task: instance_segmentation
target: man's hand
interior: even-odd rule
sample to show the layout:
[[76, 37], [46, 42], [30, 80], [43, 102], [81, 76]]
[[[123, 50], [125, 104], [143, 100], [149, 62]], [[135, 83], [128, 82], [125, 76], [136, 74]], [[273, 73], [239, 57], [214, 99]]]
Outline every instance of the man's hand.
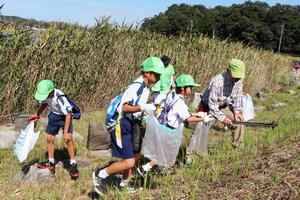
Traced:
[[234, 115], [235, 122], [236, 121], [244, 121], [244, 119], [243, 115], [239, 112], [235, 112]]
[[71, 134], [67, 133], [63, 133], [63, 138], [66, 143], [67, 143], [72, 140], [72, 138]]
[[228, 118], [227, 117], [223, 120], [223, 124], [227, 126], [231, 126], [232, 125], [232, 121]]

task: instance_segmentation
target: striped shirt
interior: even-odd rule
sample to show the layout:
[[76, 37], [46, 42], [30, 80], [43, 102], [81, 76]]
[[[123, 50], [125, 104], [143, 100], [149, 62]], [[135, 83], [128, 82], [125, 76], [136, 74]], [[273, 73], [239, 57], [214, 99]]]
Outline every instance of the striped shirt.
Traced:
[[72, 107], [69, 102], [65, 96], [59, 97], [60, 96], [65, 94], [61, 91], [57, 89], [55, 89], [54, 92], [54, 96], [45, 100], [40, 103], [44, 104], [42, 103], [47, 103], [50, 108], [51, 112], [52, 112], [57, 115], [66, 115], [72, 111]]
[[224, 73], [218, 75], [213, 78], [210, 83], [207, 89], [203, 92], [201, 96], [202, 100], [205, 104], [209, 106], [210, 113], [219, 120], [222, 121], [226, 118], [225, 117], [224, 113], [220, 111], [220, 107], [222, 107], [229, 106], [231, 110], [241, 112], [242, 108], [242, 97], [243, 81], [242, 79], [237, 82], [233, 83], [235, 82], [230, 81], [228, 72], [224, 72]]

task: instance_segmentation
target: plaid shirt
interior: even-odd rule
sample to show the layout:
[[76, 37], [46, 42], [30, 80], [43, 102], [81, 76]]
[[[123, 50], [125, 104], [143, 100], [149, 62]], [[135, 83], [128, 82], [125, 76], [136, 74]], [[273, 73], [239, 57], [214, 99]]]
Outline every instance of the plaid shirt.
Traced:
[[220, 74], [214, 77], [211, 81], [207, 89], [203, 92], [201, 96], [202, 100], [205, 104], [209, 106], [210, 113], [219, 120], [222, 121], [226, 118], [225, 117], [224, 113], [220, 111], [220, 107], [224, 107], [229, 106], [231, 110], [241, 112], [242, 108], [242, 97], [243, 81], [242, 79], [235, 83], [231, 81], [230, 82], [229, 75], [227, 72], [222, 73], [224, 74]]

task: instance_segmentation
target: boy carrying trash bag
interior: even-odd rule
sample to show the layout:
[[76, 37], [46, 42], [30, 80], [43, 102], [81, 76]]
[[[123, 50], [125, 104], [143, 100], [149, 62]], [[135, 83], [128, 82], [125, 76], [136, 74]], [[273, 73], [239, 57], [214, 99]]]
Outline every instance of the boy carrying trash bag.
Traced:
[[63, 130], [63, 138], [67, 144], [68, 151], [70, 159], [69, 172], [72, 179], [76, 179], [79, 177], [79, 173], [76, 162], [75, 158], [75, 154], [74, 143], [72, 135], [73, 131], [72, 118], [73, 110], [77, 106], [66, 97], [63, 92], [55, 88], [54, 84], [52, 80], [41, 80], [37, 85], [35, 96], [36, 100], [40, 101], [41, 104], [37, 111], [37, 114], [32, 116], [31, 119], [39, 119], [41, 114], [48, 105], [50, 109], [50, 113], [48, 115], [48, 124], [46, 128], [47, 137], [48, 155], [48, 160], [45, 162], [38, 165], [38, 168], [49, 169], [53, 173], [55, 173], [55, 168], [54, 149], [55, 151], [54, 145], [55, 137], [58, 133], [60, 128], [64, 129]]
[[134, 120], [141, 117], [142, 112], [149, 112], [155, 110], [155, 106], [151, 104], [147, 104], [150, 93], [150, 86], [159, 81], [160, 75], [165, 73], [165, 68], [160, 58], [156, 57], [149, 57], [141, 64], [142, 75], [137, 79], [127, 88], [123, 94], [118, 108], [114, 117], [117, 121], [116, 126], [110, 129], [111, 141], [111, 146], [112, 156], [121, 159], [102, 169], [97, 169], [92, 175], [95, 190], [100, 196], [107, 191], [107, 181], [109, 176], [118, 173], [122, 173], [122, 179], [119, 187], [126, 188], [130, 191], [133, 188], [127, 187], [133, 168], [140, 157], [140, 149], [139, 144], [132, 141], [135, 127], [133, 125]]
[[[152, 169], [156, 165], [161, 165], [170, 166], [174, 164], [178, 153], [181, 141], [184, 121], [188, 123], [195, 122], [200, 122], [204, 121], [207, 122], [212, 119], [208, 116], [203, 118], [196, 115], [192, 115], [189, 110], [185, 102], [185, 98], [190, 97], [192, 93], [192, 88], [199, 85], [195, 83], [191, 75], [183, 74], [176, 78], [175, 82], [176, 86], [175, 92], [170, 93], [167, 95], [165, 104], [161, 113], [157, 120], [151, 119], [148, 122], [146, 128], [146, 133], [143, 142], [142, 148], [142, 152], [146, 158], [152, 159], [151, 161], [137, 169], [137, 171], [141, 176], [145, 176], [148, 171]], [[150, 118], [154, 116], [150, 113]], [[165, 133], [165, 135], [161, 135]]]

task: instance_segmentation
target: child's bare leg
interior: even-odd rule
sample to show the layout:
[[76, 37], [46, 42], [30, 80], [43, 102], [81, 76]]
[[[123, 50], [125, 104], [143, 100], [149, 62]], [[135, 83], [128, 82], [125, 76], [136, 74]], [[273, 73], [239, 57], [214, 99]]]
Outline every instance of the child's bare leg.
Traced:
[[68, 152], [69, 154], [70, 160], [74, 160], [75, 158], [75, 154], [74, 141], [72, 136], [73, 135], [69, 133], [70, 137], [70, 138], [67, 143]]
[[54, 159], [54, 146], [55, 136], [53, 135], [47, 134], [47, 138], [48, 154], [48, 158]]
[[109, 175], [117, 173], [123, 171], [133, 168], [135, 165], [135, 159], [133, 158], [129, 158], [131, 159], [126, 159], [115, 162], [111, 165], [104, 169], [106, 170], [106, 171]]
[[131, 178], [133, 168], [129, 169], [124, 171], [122, 179], [127, 181], [128, 179], [129, 181], [130, 176]]

